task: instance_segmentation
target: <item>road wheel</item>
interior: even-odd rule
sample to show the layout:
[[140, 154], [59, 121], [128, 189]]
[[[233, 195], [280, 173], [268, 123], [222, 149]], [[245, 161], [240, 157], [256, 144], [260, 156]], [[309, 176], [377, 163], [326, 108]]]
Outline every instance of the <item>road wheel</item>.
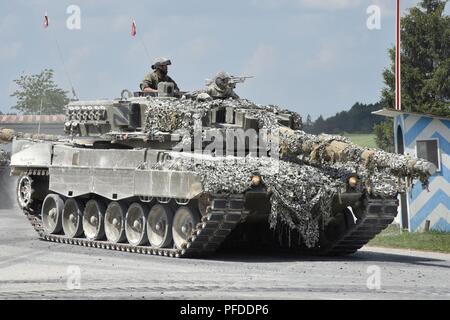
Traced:
[[184, 206], [179, 207], [174, 216], [172, 229], [172, 233], [175, 246], [180, 249], [184, 243], [185, 243], [195, 227], [199, 221], [198, 213], [194, 211], [189, 207]]
[[143, 245], [148, 243], [148, 239], [147, 235], [146, 226], [147, 221], [148, 211], [147, 207], [142, 205], [139, 203], [132, 203], [128, 209], [126, 216], [125, 230], [127, 239], [130, 244], [134, 246], [138, 246]]
[[62, 214], [64, 206], [64, 202], [62, 198], [58, 195], [54, 194], [50, 194], [46, 196], [43, 202], [41, 212], [42, 219], [44, 230], [49, 234], [59, 234], [62, 230]]
[[125, 223], [126, 207], [118, 202], [111, 202], [108, 206], [106, 210], [104, 223], [105, 225], [105, 231], [106, 237], [109, 242], [116, 243], [120, 243], [126, 241], [125, 227]]
[[83, 233], [83, 222], [82, 224], [84, 206], [82, 202], [73, 198], [69, 198], [64, 205], [62, 222], [65, 235], [72, 238], [80, 237]]
[[105, 207], [103, 203], [98, 200], [92, 199], [87, 202], [84, 210], [83, 221], [83, 230], [85, 235], [87, 239], [92, 240], [99, 240], [103, 239], [105, 235], [104, 224]]
[[163, 248], [167, 247], [171, 244], [172, 240], [172, 230], [173, 212], [169, 206], [160, 204], [155, 204], [151, 209], [148, 216], [147, 227], [148, 240], [149, 240], [151, 246], [158, 248]]

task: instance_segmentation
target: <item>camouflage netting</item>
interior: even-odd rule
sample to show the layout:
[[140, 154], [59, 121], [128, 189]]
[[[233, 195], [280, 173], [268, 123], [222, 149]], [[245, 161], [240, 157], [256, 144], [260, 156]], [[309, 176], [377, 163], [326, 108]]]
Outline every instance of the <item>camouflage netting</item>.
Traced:
[[4, 129], [0, 128], [0, 143], [11, 143], [12, 141], [15, 137], [20, 138], [31, 139], [35, 140], [56, 141], [66, 138], [63, 136], [59, 136], [47, 134], [26, 133], [20, 132], [16, 132], [12, 129]]
[[177, 130], [187, 130], [190, 134], [196, 129], [201, 129], [202, 124], [201, 120], [206, 114], [210, 110], [215, 107], [232, 107], [243, 110], [257, 119], [261, 128], [274, 128], [279, 126], [276, 115], [282, 113], [287, 113], [292, 115], [294, 122], [294, 127], [299, 129], [302, 125], [302, 118], [296, 113], [270, 105], [266, 106], [257, 105], [245, 99], [241, 99], [235, 100], [231, 99], [223, 100], [214, 100], [201, 102], [189, 99], [174, 99], [172, 100], [155, 98], [149, 101], [150, 105], [147, 110], [146, 115], [146, 120], [144, 129], [147, 133], [151, 134], [159, 131], [164, 132], [173, 132]]
[[229, 158], [225, 160], [204, 159], [199, 162], [195, 162], [190, 158], [181, 156], [168, 162], [154, 166], [153, 169], [172, 170], [186, 170], [198, 172], [202, 180], [204, 191], [214, 194], [219, 193], [244, 193], [250, 186], [251, 177], [255, 174], [259, 174], [272, 193], [270, 225], [273, 229], [279, 223], [285, 224], [292, 230], [297, 230], [301, 236], [305, 245], [311, 247], [316, 245], [319, 238], [320, 217], [327, 217], [331, 216], [331, 200], [342, 185], [339, 181], [331, 179], [324, 174], [318, 169], [310, 166], [276, 160], [269, 158], [256, 158], [252, 157], [240, 158]]
[[[319, 236], [320, 217], [330, 217], [332, 197], [346, 186], [349, 177], [356, 174], [363, 183], [356, 188], [367, 190], [372, 196], [392, 198], [405, 189], [399, 178], [406, 178], [410, 182], [418, 177], [425, 186], [428, 178], [434, 172], [433, 165], [423, 160], [401, 155], [387, 153], [381, 150], [361, 148], [353, 144], [346, 138], [340, 136], [322, 135], [312, 135], [301, 131], [301, 117], [296, 113], [273, 106], [261, 106], [244, 99], [215, 100], [202, 102], [185, 98], [178, 100], [156, 99], [149, 100], [151, 104], [147, 111], [145, 131], [150, 135], [159, 132], [180, 132], [184, 141], [191, 141], [194, 131], [202, 129], [202, 119], [211, 108], [219, 106], [246, 110], [246, 114], [256, 119], [260, 128], [278, 134], [281, 160], [262, 158], [246, 158], [244, 162], [237, 162], [233, 160], [204, 160], [200, 163], [194, 163], [189, 159], [178, 158], [169, 163], [171, 170], [191, 170], [199, 173], [202, 178], [205, 191], [213, 193], [241, 193], [248, 189], [251, 175], [258, 172], [272, 192], [270, 224], [274, 229], [279, 222], [286, 225], [292, 230], [297, 230], [307, 247], [316, 246]], [[293, 118], [293, 129], [280, 127], [277, 115], [288, 112]]]
[[0, 128], [0, 143], [7, 143], [11, 141], [12, 141], [13, 138], [15, 133], [13, 129]]

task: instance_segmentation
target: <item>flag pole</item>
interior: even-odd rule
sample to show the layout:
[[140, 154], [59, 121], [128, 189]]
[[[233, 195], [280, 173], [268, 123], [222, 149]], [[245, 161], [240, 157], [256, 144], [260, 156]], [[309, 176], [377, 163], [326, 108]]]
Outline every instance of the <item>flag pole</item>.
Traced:
[[141, 34], [137, 32], [137, 27], [136, 23], [134, 19], [132, 19], [132, 25], [131, 36], [137, 36], [140, 42], [143, 47], [148, 59], [150, 60], [150, 55], [148, 50], [145, 44], [145, 43], [140, 35]]
[[141, 42], [142, 46], [143, 46], [146, 53], [147, 57], [149, 60], [150, 62], [151, 57], [150, 59], [150, 55], [144, 41], [143, 40], [139, 34], [137, 35]]
[[400, 20], [401, 22], [400, 5], [400, 0], [396, 0], [396, 41], [395, 74], [395, 106], [396, 110], [401, 111], [401, 29]]

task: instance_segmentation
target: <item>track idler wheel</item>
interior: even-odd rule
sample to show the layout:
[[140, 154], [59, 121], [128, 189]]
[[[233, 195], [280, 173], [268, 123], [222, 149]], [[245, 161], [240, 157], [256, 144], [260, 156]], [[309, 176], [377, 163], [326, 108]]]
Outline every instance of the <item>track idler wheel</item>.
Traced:
[[71, 238], [75, 238], [81, 236], [83, 232], [83, 225], [82, 221], [83, 217], [83, 211], [84, 207], [82, 202], [77, 200], [73, 198], [69, 198], [64, 205], [62, 222], [65, 235]]
[[109, 242], [116, 243], [120, 243], [126, 241], [125, 224], [126, 207], [118, 202], [111, 202], [108, 206], [106, 210], [104, 223], [105, 227], [105, 231], [106, 237]]
[[46, 196], [43, 202], [41, 210], [42, 221], [44, 229], [48, 234], [59, 234], [62, 230], [62, 217], [63, 213], [64, 203], [63, 199], [58, 195], [54, 194], [50, 194]]
[[166, 248], [171, 244], [172, 240], [172, 229], [173, 213], [170, 207], [166, 205], [160, 204], [155, 204], [151, 209], [148, 216], [147, 225], [147, 229], [148, 239], [151, 245], [152, 246], [158, 248]]
[[197, 212], [192, 210], [190, 207], [184, 206], [179, 207], [174, 216], [172, 229], [172, 233], [175, 246], [181, 250], [182, 246], [187, 240], [196, 226], [199, 221], [199, 217]]
[[102, 240], [105, 235], [104, 223], [105, 209], [106, 209], [104, 204], [98, 200], [92, 199], [87, 202], [84, 210], [83, 221], [83, 230], [85, 235], [87, 239], [92, 240]]
[[147, 224], [148, 208], [144, 206], [139, 203], [134, 203], [129, 206], [126, 216], [125, 223], [125, 230], [127, 239], [130, 244], [134, 246], [138, 246], [143, 245], [148, 243], [147, 231], [146, 224]]

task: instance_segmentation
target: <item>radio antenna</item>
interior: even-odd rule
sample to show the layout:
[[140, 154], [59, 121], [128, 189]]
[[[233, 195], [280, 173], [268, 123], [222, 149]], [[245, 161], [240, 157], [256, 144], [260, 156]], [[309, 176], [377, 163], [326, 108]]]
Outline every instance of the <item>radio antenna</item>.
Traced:
[[[77, 95], [72, 82], [70, 75], [66, 66], [64, 58], [59, 43], [56, 38], [53, 37], [53, 35], [50, 35], [51, 39], [55, 42], [57, 48], [58, 54], [62, 64], [63, 70], [65, 74], [71, 88], [71, 92], [73, 96], [72, 100], [79, 100], [78, 95]], [[49, 26], [49, 20], [47, 12], [45, 12], [44, 21], [43, 25], [46, 30]]]

